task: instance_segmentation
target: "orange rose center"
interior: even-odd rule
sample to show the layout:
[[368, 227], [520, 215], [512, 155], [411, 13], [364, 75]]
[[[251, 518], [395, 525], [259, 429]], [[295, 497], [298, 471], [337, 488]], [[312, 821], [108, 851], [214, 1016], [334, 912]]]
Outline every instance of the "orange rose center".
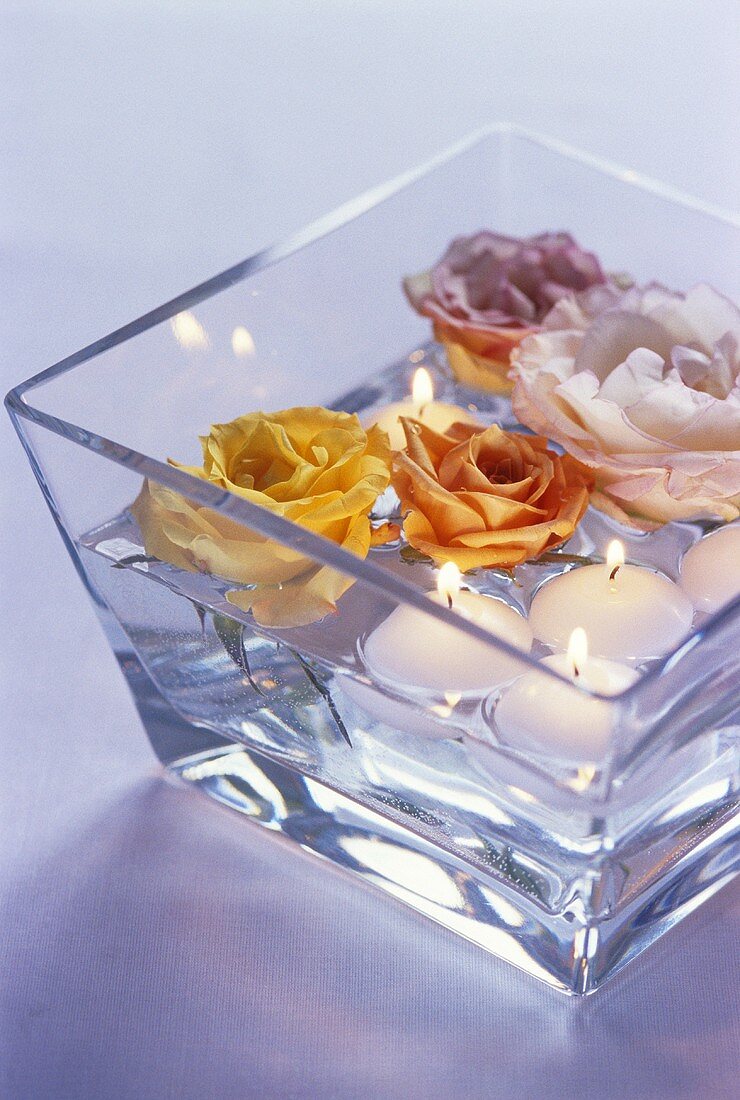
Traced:
[[510, 484], [514, 479], [514, 465], [511, 457], [506, 457], [495, 461], [487, 463], [481, 467], [481, 471], [490, 483], [499, 485]]

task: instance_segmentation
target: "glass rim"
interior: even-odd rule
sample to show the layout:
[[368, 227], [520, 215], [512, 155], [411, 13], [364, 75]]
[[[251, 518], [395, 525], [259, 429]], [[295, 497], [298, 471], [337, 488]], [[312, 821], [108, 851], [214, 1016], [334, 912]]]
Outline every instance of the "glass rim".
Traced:
[[[202, 504], [275, 541], [302, 549], [308, 556], [434, 618], [521, 661], [523, 666], [579, 691], [572, 681], [497, 636], [428, 599], [426, 592], [367, 559], [358, 558], [336, 544], [268, 510], [132, 448], [36, 408], [25, 399], [25, 395], [94, 358], [282, 260], [338, 230], [492, 136], [509, 136], [532, 144], [624, 183], [740, 230], [740, 214], [706, 202], [624, 166], [513, 123], [499, 122], [480, 128], [419, 165], [369, 189], [277, 243], [260, 250], [104, 336], [18, 384], [7, 393], [4, 401], [13, 421], [20, 417]], [[727, 623], [740, 616], [740, 595], [718, 611], [617, 695], [587, 694], [617, 707], [639, 699], [654, 681], [690, 649], [722, 630]], [[638, 742], [638, 750], [650, 736], [650, 732]]]

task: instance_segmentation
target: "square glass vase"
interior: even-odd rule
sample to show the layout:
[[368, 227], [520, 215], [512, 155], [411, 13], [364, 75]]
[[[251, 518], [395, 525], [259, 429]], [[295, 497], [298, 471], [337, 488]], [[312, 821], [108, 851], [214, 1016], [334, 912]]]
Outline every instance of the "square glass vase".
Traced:
[[[426, 321], [408, 307], [401, 278], [429, 267], [452, 238], [484, 227], [515, 235], [567, 229], [612, 271], [684, 290], [700, 280], [736, 297], [740, 229], [731, 217], [627, 171], [511, 126], [495, 126], [341, 208], [287, 241], [248, 259], [17, 386], [5, 400], [36, 477], [126, 677], [153, 749], [171, 776], [380, 889], [564, 993], [589, 994], [734, 875], [738, 860], [737, 736], [740, 711], [740, 601], [694, 620], [690, 634], [668, 654], [641, 664], [635, 684], [599, 703], [599, 748], [586, 737], [566, 751], [550, 729], [555, 690], [575, 723], [584, 694], [548, 670], [539, 741], [520, 743], [496, 725], [497, 705], [514, 679], [537, 668], [544, 646], [526, 654], [428, 597], [435, 571], [397, 543], [371, 550], [365, 560], [274, 513], [167, 464], [167, 457], [198, 463], [198, 434], [247, 412], [316, 404], [363, 415], [407, 395], [415, 367], [427, 366], [439, 398], [466, 407], [485, 422], [515, 425], [507, 397], [477, 391], [456, 380]], [[261, 541], [263, 561], [302, 560], [306, 576], [320, 568], [346, 582], [335, 613], [306, 627], [266, 628], [229, 600], [230, 592], [252, 588], [177, 567], [149, 556], [131, 507], [145, 479], [219, 518], [235, 536]], [[601, 557], [611, 537], [624, 541], [629, 559], [678, 578], [682, 553], [705, 533], [699, 524], [682, 523], [642, 536], [590, 509], [572, 540], [546, 560], [505, 573], [480, 570], [468, 584], [526, 615], [533, 592], [552, 576]], [[490, 670], [490, 683], [452, 692], [445, 683], [410, 684], [373, 666], [368, 639], [392, 616], [381, 650], [406, 668], [453, 650]], [[376, 516], [393, 513], [393, 501], [380, 500]]]

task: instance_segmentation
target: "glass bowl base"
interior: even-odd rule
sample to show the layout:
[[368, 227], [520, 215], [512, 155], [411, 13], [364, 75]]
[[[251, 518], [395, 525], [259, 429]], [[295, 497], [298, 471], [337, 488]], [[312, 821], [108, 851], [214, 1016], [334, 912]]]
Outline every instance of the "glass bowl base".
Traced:
[[738, 825], [738, 814], [717, 818], [710, 841], [676, 856], [633, 903], [604, 920], [579, 919], [570, 907], [561, 913], [541, 910], [493, 877], [475, 872], [424, 838], [327, 787], [253, 751], [234, 745], [184, 758], [170, 765], [168, 773], [271, 831], [278, 832], [305, 851], [330, 862], [550, 986], [568, 995], [589, 995], [733, 877], [733, 831]]
[[489, 811], [487, 837], [481, 839], [491, 862], [461, 858], [464, 847], [452, 848], [459, 825], [451, 830], [449, 847], [438, 842], [439, 824], [424, 807], [421, 793], [407, 786], [405, 798], [388, 799], [386, 815], [376, 794], [372, 807], [336, 790], [310, 773], [312, 761], [280, 763], [273, 730], [265, 727], [265, 752], [247, 748], [173, 707], [124, 640], [114, 619], [101, 615], [155, 753], [176, 785], [195, 788], [255, 823], [283, 835], [303, 850], [331, 863], [565, 994], [588, 996], [733, 877], [740, 868], [740, 808], [733, 784], [734, 756], [720, 745], [711, 763], [687, 790], [679, 786], [674, 801], [617, 836], [597, 833], [606, 823], [593, 819], [593, 845], [585, 837], [578, 845], [553, 833], [540, 832], [536, 850], [515, 843], [512, 837], [528, 828], [525, 818], [513, 823], [503, 802], [498, 825]]

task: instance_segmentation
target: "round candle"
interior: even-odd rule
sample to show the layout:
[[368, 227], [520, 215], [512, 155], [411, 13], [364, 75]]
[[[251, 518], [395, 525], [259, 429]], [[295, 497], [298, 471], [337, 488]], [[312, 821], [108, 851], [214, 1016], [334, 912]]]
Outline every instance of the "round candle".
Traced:
[[709, 613], [716, 611], [740, 594], [740, 522], [719, 530], [701, 539], [685, 553], [681, 566], [680, 585], [698, 610]]
[[[383, 680], [397, 692], [403, 693], [404, 689], [425, 690], [436, 700], [427, 706], [390, 697], [381, 687], [345, 677], [341, 678], [341, 690], [364, 711], [392, 728], [416, 735], [439, 739], [456, 736], [455, 709], [464, 695], [468, 698], [486, 693], [521, 671], [516, 659], [472, 638], [462, 635], [453, 627], [430, 618], [415, 608], [400, 605], [367, 638], [364, 649], [366, 667], [374, 680]], [[456, 611], [460, 616], [502, 637], [524, 652], [529, 652], [533, 637], [523, 616], [499, 600], [470, 591], [460, 591], [460, 570], [452, 563], [446, 563], [439, 572], [436, 593], [430, 594], [431, 600]]]
[[[486, 692], [521, 672], [521, 667], [516, 659], [475, 638], [467, 637], [454, 627], [429, 617], [412, 607], [398, 606], [368, 637], [364, 646], [364, 658], [369, 671], [381, 678], [396, 684], [427, 689], [441, 695], [452, 693]], [[449, 607], [465, 621], [472, 622], [504, 640], [527, 654], [532, 646], [532, 633], [524, 617], [502, 601], [473, 591], [460, 590], [460, 572], [453, 563], [446, 563], [438, 574], [438, 591], [429, 595], [432, 602]]]
[[403, 450], [407, 444], [400, 418], [404, 417], [418, 420], [438, 432], [444, 432], [454, 423], [459, 422], [477, 424], [476, 419], [465, 409], [459, 406], [434, 400], [433, 383], [428, 371], [424, 368], [418, 368], [414, 377], [411, 396], [403, 401], [387, 405], [377, 414], [371, 414], [362, 420], [366, 427], [375, 424], [388, 433], [392, 450]]
[[528, 672], [515, 681], [504, 693], [496, 708], [494, 717], [502, 741], [515, 747], [567, 761], [596, 762], [604, 756], [609, 746], [613, 722], [612, 704], [587, 694], [592, 691], [602, 695], [617, 695], [634, 683], [638, 675], [634, 670], [615, 662], [588, 656], [587, 636], [581, 627], [572, 632], [567, 652], [544, 657], [541, 663], [572, 681], [575, 687], [559, 683], [536, 671]]
[[688, 635], [693, 619], [693, 606], [681, 588], [666, 577], [647, 568], [625, 564], [622, 544], [615, 540], [609, 546], [606, 563], [575, 568], [548, 581], [537, 591], [531, 605], [529, 620], [534, 636], [554, 649], [565, 650], [574, 627], [585, 626], [591, 649], [596, 656], [613, 659], [639, 661], [661, 656], [676, 647]]
[[455, 725], [456, 707], [459, 700], [459, 693], [449, 693], [445, 702], [428, 707], [423, 707], [391, 697], [379, 688], [345, 676], [338, 681], [341, 692], [364, 712], [393, 729], [417, 736], [440, 740], [459, 736], [463, 729]]

